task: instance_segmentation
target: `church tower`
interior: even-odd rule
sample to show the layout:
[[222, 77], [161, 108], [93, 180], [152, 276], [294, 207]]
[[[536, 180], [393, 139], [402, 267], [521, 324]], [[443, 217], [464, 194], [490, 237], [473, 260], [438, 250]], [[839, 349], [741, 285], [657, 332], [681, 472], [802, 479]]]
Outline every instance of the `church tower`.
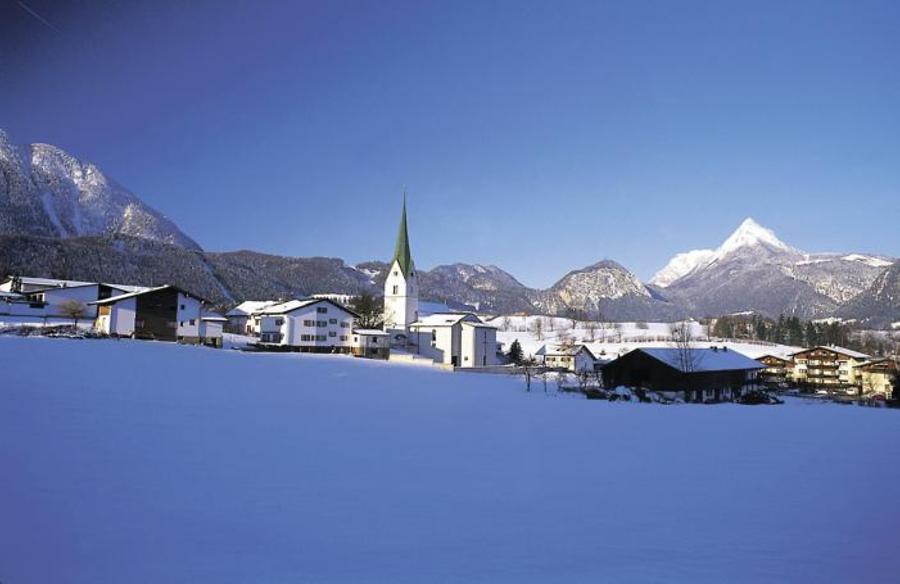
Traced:
[[410, 324], [418, 320], [418, 284], [413, 260], [411, 254], [407, 228], [406, 196], [404, 192], [402, 214], [394, 254], [385, 283], [384, 294], [384, 330], [407, 333]]

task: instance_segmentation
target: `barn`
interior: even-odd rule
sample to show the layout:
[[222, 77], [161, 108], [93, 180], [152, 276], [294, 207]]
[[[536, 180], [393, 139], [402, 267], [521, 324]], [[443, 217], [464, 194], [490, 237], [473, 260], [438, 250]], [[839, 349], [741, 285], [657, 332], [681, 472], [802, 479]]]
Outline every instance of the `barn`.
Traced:
[[727, 401], [740, 396], [756, 383], [757, 373], [766, 367], [755, 360], [725, 347], [706, 348], [641, 348], [633, 350], [602, 367], [604, 385], [608, 388], [623, 386], [659, 392], [672, 399], [679, 398], [691, 402], [710, 402]]

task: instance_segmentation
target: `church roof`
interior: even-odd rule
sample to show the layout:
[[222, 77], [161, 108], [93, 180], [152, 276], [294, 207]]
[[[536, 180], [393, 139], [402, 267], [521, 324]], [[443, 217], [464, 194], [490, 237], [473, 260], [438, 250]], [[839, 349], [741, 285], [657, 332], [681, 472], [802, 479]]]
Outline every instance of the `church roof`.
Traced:
[[392, 262], [397, 261], [404, 276], [408, 277], [413, 268], [413, 262], [411, 254], [407, 228], [406, 198], [404, 193], [403, 206], [401, 220], [396, 243], [394, 255]]

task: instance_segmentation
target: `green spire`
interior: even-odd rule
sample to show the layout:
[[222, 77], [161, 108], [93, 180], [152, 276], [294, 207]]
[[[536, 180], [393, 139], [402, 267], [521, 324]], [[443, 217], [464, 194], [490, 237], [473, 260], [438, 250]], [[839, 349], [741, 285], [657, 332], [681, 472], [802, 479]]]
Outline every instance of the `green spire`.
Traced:
[[406, 194], [404, 190], [403, 204], [401, 220], [396, 243], [392, 264], [395, 259], [399, 264], [400, 268], [404, 276], [408, 277], [413, 268], [413, 264], [408, 236], [407, 227]]

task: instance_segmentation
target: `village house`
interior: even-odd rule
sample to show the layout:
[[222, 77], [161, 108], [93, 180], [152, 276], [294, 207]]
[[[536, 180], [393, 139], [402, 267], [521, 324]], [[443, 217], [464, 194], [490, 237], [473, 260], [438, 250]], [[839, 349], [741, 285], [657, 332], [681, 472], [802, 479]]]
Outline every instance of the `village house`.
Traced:
[[276, 345], [288, 349], [304, 352], [351, 353], [352, 342], [351, 338], [355, 320], [359, 317], [354, 312], [328, 299], [293, 300], [270, 306], [258, 312], [260, 320], [259, 329], [260, 344], [265, 345]]
[[425, 317], [409, 325], [409, 348], [417, 354], [430, 358], [436, 363], [450, 365], [456, 367], [481, 367], [497, 365], [496, 328], [483, 322], [476, 315], [469, 313], [437, 313]]
[[888, 400], [900, 399], [900, 394], [896, 391], [900, 382], [900, 364], [896, 358], [881, 358], [857, 366], [856, 370], [860, 380], [860, 386], [863, 395], [882, 395]]
[[259, 336], [259, 323], [260, 319], [259, 315], [259, 311], [280, 303], [277, 301], [244, 301], [228, 311], [225, 315], [227, 319], [226, 328], [228, 332], [251, 336]]
[[641, 348], [635, 349], [603, 366], [602, 370], [604, 387], [611, 388], [620, 386], [655, 391], [670, 399], [681, 399], [687, 402], [712, 402], [727, 401], [738, 398], [755, 385], [758, 372], [766, 367], [755, 360], [729, 349], [728, 348]]
[[[204, 315], [203, 306], [206, 302], [201, 298], [171, 285], [166, 285], [118, 295], [90, 303], [97, 306], [98, 312], [94, 329], [108, 335], [196, 344], [200, 343], [221, 346], [221, 326], [215, 326], [212, 319], [207, 326], [201, 325]], [[217, 335], [217, 338], [203, 335]], [[211, 314], [207, 318], [216, 319]]]
[[764, 355], [755, 359], [766, 367], [759, 372], [758, 378], [761, 383], [772, 385], [778, 385], [788, 382], [792, 379], [794, 363], [791, 359], [780, 357], [773, 355]]
[[598, 362], [597, 358], [585, 344], [575, 344], [573, 345], [560, 345], [550, 346], [546, 345], [537, 351], [536, 355], [542, 358], [544, 365], [549, 368], [567, 370], [578, 374], [583, 373], [593, 373]]
[[219, 314], [211, 312], [208, 313], [204, 312], [201, 317], [200, 321], [199, 340], [203, 344], [218, 348], [223, 346], [224, 328], [227, 322], [226, 318]]
[[0, 283], [0, 315], [20, 317], [27, 319], [39, 319], [51, 322], [61, 320], [65, 322], [73, 322], [75, 316], [87, 323], [92, 322], [97, 315], [97, 308], [92, 302], [116, 295], [142, 290], [143, 287], [114, 284], [97, 283], [78, 281], [14, 276]]
[[859, 385], [860, 380], [855, 368], [870, 359], [868, 355], [838, 346], [819, 346], [797, 352], [791, 355], [794, 364], [792, 380], [799, 385], [827, 388], [843, 388]]
[[354, 356], [378, 359], [388, 359], [390, 352], [390, 334], [379, 329], [354, 329], [352, 332], [351, 352]]

